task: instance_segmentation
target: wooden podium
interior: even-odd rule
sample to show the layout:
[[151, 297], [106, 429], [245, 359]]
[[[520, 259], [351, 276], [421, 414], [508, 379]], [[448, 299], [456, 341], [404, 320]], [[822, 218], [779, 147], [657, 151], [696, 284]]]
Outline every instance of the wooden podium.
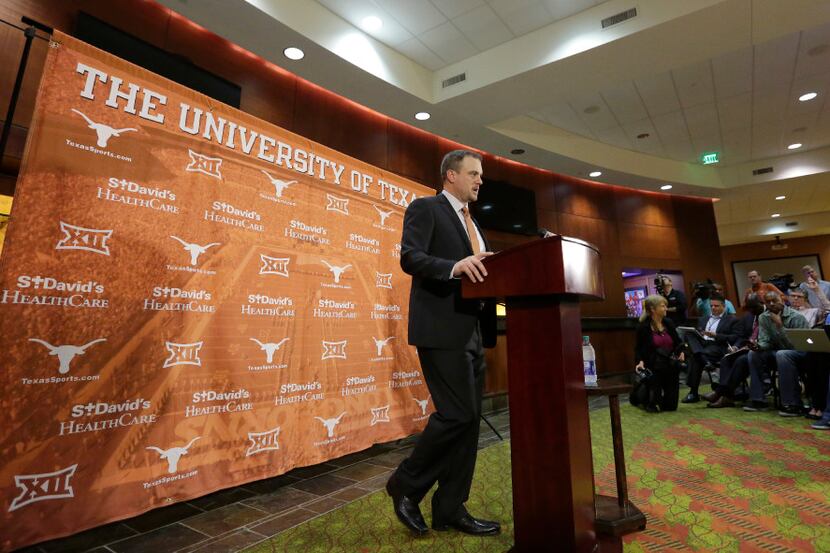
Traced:
[[507, 347], [515, 543], [513, 551], [526, 553], [552, 550], [582, 552], [622, 550], [620, 537], [597, 536], [594, 485], [587, 399], [582, 366], [580, 299], [604, 299], [599, 252], [589, 243], [573, 238], [553, 236], [505, 250], [484, 260], [488, 275], [481, 284], [464, 279], [462, 293], [465, 298], [504, 298], [507, 308]]

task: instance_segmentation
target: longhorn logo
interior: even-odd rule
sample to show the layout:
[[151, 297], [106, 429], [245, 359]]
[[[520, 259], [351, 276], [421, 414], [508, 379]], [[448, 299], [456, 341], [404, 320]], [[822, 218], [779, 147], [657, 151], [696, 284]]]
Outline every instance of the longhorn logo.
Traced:
[[205, 253], [210, 247], [221, 245], [221, 243], [210, 243], [205, 246], [194, 243], [189, 243], [174, 235], [170, 235], [171, 238], [179, 242], [183, 246], [184, 250], [190, 253], [190, 262], [191, 266], [196, 266], [198, 261], [199, 256]]
[[322, 260], [322, 263], [326, 265], [332, 273], [334, 277], [334, 283], [340, 283], [340, 279], [342, 275], [347, 269], [351, 267], [351, 263], [344, 266], [334, 266], [329, 263], [325, 260]]
[[273, 361], [273, 357], [275, 352], [279, 350], [284, 343], [291, 338], [285, 338], [277, 343], [264, 343], [255, 338], [250, 338], [250, 340], [258, 344], [262, 350], [266, 353], [266, 362], [270, 365]]
[[96, 132], [97, 138], [97, 147], [106, 148], [111, 137], [120, 137], [120, 134], [126, 132], [137, 132], [138, 129], [134, 128], [127, 128], [117, 129], [101, 123], [96, 123], [83, 113], [76, 109], [72, 108], [71, 110], [82, 117], [88, 123], [88, 127]]
[[265, 451], [272, 450], [279, 450], [278, 438], [280, 431], [280, 427], [275, 427], [277, 428], [262, 432], [248, 432], [248, 438], [251, 442], [251, 443], [246, 452], [246, 457]]
[[286, 277], [289, 277], [288, 269], [288, 265], [290, 261], [290, 258], [280, 258], [272, 257], [262, 254], [260, 254], [261, 265], [259, 271], [259, 275], [273, 274]]
[[372, 419], [369, 426], [373, 426], [376, 424], [384, 422], [390, 422], [389, 413], [389, 405], [376, 408], [371, 408]]
[[393, 210], [386, 211], [381, 209], [378, 205], [372, 204], [375, 209], [380, 217], [380, 225], [381, 227], [385, 225], [385, 222], [388, 217], [393, 214]]
[[195, 343], [184, 344], [169, 342], [164, 343], [170, 355], [163, 364], [163, 368], [179, 365], [192, 365], [201, 366], [201, 360], [199, 357], [199, 352], [204, 342], [200, 341]]
[[219, 179], [223, 178], [220, 171], [223, 160], [220, 158], [214, 158], [201, 154], [195, 152], [188, 148], [190, 159], [189, 165], [184, 170], [188, 172], [197, 172]]
[[278, 179], [274, 177], [265, 170], [261, 170], [262, 173], [266, 175], [275, 189], [275, 197], [281, 198], [284, 191], [287, 187], [298, 182], [299, 181], [294, 180], [290, 181], [285, 181]]
[[372, 337], [376, 347], [377, 351], [377, 355], [379, 358], [382, 354], [383, 347], [387, 345], [390, 341], [394, 339], [394, 336], [391, 336], [384, 339], [379, 339]]
[[15, 484], [21, 493], [14, 498], [8, 510], [10, 512], [35, 502], [52, 499], [72, 498], [75, 494], [70, 481], [76, 470], [78, 465], [74, 464], [69, 467], [48, 473], [24, 475], [14, 475]]
[[48, 355], [57, 357], [59, 362], [59, 368], [58, 370], [60, 374], [67, 374], [70, 369], [70, 362], [78, 355], [83, 355], [87, 348], [97, 343], [107, 341], [103, 338], [96, 339], [81, 346], [67, 345], [54, 346], [43, 340], [35, 338], [30, 338], [29, 341], [41, 344], [46, 347], [49, 351]]
[[342, 412], [337, 418], [324, 419], [320, 417], [314, 417], [323, 424], [327, 431], [327, 436], [331, 439], [334, 435], [334, 430], [338, 423], [339, 424], [342, 418], [347, 412]]
[[322, 360], [331, 359], [345, 359], [347, 358], [345, 349], [347, 344], [347, 340], [342, 340], [344, 341], [334, 342], [322, 341], [323, 353], [321, 358]]
[[92, 229], [73, 225], [60, 221], [60, 228], [64, 235], [58, 242], [55, 248], [57, 250], [82, 250], [109, 256], [110, 251], [106, 241], [111, 237], [113, 230]]
[[422, 400], [413, 397], [413, 399], [419, 406], [422, 412], [422, 415], [426, 415], [426, 410], [428, 406], [429, 398], [430, 400], [431, 396], [430, 394], [426, 399]]
[[348, 205], [349, 199], [341, 198], [332, 195], [327, 192], [326, 196], [328, 203], [326, 207], [326, 211], [333, 211], [341, 213], [349, 216]]
[[177, 466], [182, 456], [188, 454], [190, 448], [194, 442], [201, 438], [197, 436], [190, 441], [185, 447], [173, 447], [166, 450], [163, 450], [155, 446], [149, 446], [145, 449], [155, 451], [159, 453], [161, 459], [167, 460], [168, 464], [168, 473], [173, 474], [177, 472]]
[[392, 277], [392, 273], [385, 274], [376, 272], [376, 287], [381, 288], [392, 289], [392, 283], [391, 281]]

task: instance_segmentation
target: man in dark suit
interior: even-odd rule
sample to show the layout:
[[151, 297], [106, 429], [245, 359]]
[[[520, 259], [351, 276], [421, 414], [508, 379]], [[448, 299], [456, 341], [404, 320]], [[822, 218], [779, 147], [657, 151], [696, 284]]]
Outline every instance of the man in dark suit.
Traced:
[[482, 180], [481, 155], [471, 151], [457, 150], [446, 154], [441, 165], [443, 192], [433, 197], [419, 198], [411, 203], [405, 213], [401, 246], [401, 265], [404, 271], [413, 276], [409, 309], [409, 343], [416, 346], [425, 379], [436, 410], [431, 416], [410, 457], [403, 461], [387, 483], [387, 490], [392, 497], [395, 512], [401, 522], [417, 534], [428, 532], [418, 504], [437, 481], [438, 487], [432, 498], [432, 525], [435, 530], [455, 529], [473, 535], [492, 535], [500, 532], [499, 523], [473, 518], [463, 505], [468, 498], [476, 460], [485, 363], [482, 348], [495, 345], [495, 304], [461, 298], [461, 278], [469, 278], [476, 283], [488, 276], [482, 259], [491, 254], [483, 234], [469, 214], [469, 203], [477, 199]]
[[695, 403], [700, 401], [699, 388], [702, 372], [709, 366], [713, 366], [728, 352], [728, 346], [739, 339], [740, 326], [737, 318], [725, 312], [725, 304], [723, 296], [713, 293], [710, 297], [710, 304], [712, 315], [699, 319], [698, 330], [700, 335], [687, 332], [684, 336], [692, 354], [689, 364], [689, 373], [687, 381], [691, 392], [681, 401], [685, 403]]
[[738, 349], [733, 354], [723, 357], [720, 364], [719, 381], [713, 392], [700, 396], [708, 402], [707, 407], [716, 408], [735, 407], [735, 389], [749, 376], [748, 352], [757, 350], [757, 341], [759, 330], [758, 318], [764, 311], [764, 304], [756, 294], [749, 294], [744, 305], [745, 314], [738, 321], [737, 329], [738, 339], [730, 344]]

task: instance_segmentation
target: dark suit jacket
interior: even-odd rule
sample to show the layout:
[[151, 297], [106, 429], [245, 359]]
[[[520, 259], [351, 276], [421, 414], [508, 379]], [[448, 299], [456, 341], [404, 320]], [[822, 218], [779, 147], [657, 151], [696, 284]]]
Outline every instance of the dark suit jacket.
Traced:
[[[730, 314], [724, 313], [718, 326], [715, 333], [715, 343], [725, 348], [728, 345], [735, 345], [741, 338], [742, 328], [740, 320]], [[706, 316], [699, 319], [698, 328], [702, 333], [705, 330], [711, 316]]]
[[[462, 349], [473, 335], [476, 323], [480, 321], [484, 347], [495, 346], [496, 332], [495, 303], [476, 300], [466, 300], [461, 297], [461, 279], [452, 279], [450, 273], [457, 261], [474, 253], [466, 232], [450, 203], [443, 193], [433, 197], [418, 198], [410, 204], [405, 212], [401, 245], [401, 268], [413, 277], [409, 305], [409, 344], [419, 347], [443, 349]], [[483, 232], [478, 228], [488, 250], [489, 246]]]

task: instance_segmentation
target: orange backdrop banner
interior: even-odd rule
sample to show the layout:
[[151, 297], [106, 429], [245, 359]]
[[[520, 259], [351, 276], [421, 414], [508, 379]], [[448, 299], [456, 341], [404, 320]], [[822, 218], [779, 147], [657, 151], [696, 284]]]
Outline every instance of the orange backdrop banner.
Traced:
[[399, 267], [402, 212], [414, 198], [434, 192], [240, 112], [57, 32], [44, 71], [0, 269], [1, 337], [4, 355], [0, 442], [0, 529], [3, 551], [68, 534], [165, 505], [320, 462], [420, 431], [432, 409], [415, 352], [405, 340], [410, 280]]

